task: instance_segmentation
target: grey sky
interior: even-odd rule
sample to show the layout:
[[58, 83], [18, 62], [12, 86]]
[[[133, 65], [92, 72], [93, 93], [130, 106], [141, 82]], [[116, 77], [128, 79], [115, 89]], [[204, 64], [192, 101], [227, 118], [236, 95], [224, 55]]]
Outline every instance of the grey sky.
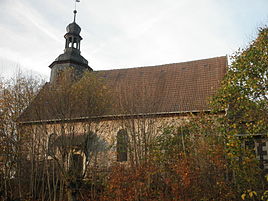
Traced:
[[[83, 38], [81, 50], [84, 57], [89, 61], [89, 65], [96, 70], [154, 65], [187, 61], [231, 54], [240, 47], [243, 47], [256, 36], [257, 28], [268, 24], [268, 0], [263, 0], [82, 0], [77, 4], [78, 12], [77, 23], [81, 26], [82, 30], [81, 34]], [[18, 64], [28, 69], [39, 72], [48, 76], [50, 71], [48, 67], [57, 56], [63, 52], [65, 28], [73, 19], [74, 0], [0, 0], [0, 34], [0, 73], [4, 74]]]

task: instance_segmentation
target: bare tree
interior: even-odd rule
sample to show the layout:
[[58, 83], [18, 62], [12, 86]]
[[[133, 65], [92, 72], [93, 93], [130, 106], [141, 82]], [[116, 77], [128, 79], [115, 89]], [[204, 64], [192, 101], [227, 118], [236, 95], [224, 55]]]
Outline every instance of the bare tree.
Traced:
[[[131, 83], [126, 82], [126, 86], [122, 86], [117, 90], [120, 91], [120, 96], [118, 106], [119, 112], [120, 110], [124, 117], [120, 122], [122, 127], [127, 134], [127, 148], [129, 160], [131, 164], [135, 166], [138, 165], [142, 162], [146, 162], [149, 158], [149, 154], [158, 134], [159, 134], [161, 130], [168, 123], [163, 119], [159, 118], [156, 114], [160, 109], [162, 103], [159, 97], [158, 87], [152, 87], [145, 85], [147, 84], [139, 83], [138, 82], [139, 86], [136, 86]], [[120, 151], [119, 149], [118, 157], [118, 161], [123, 161], [120, 158]]]
[[21, 169], [22, 171], [21, 163], [23, 155], [22, 156], [21, 148], [22, 136], [19, 135], [18, 128], [16, 121], [20, 114], [30, 103], [32, 101], [43, 82], [40, 78], [31, 76], [25, 76], [20, 72], [18, 72], [13, 79], [4, 80], [3, 78], [0, 78], [0, 140], [1, 147], [0, 152], [0, 171], [2, 174], [2, 183], [1, 190], [5, 199], [16, 196], [21, 196], [22, 192], [22, 184]]
[[[39, 123], [33, 124], [34, 123], [25, 124], [22, 130], [22, 134], [26, 132], [30, 137], [29, 146], [32, 150], [29, 150], [29, 157], [32, 162], [32, 187], [31, 191], [33, 196], [44, 197], [49, 197], [50, 200], [61, 200], [65, 199], [64, 195], [66, 192], [68, 200], [72, 201], [77, 200], [82, 179], [88, 174], [87, 167], [94, 162], [94, 158], [97, 159], [99, 151], [105, 151], [109, 144], [99, 135], [101, 128], [97, 121], [93, 122], [94, 117], [103, 115], [107, 113], [111, 106], [111, 99], [109, 98], [109, 90], [102, 80], [94, 74], [89, 72], [84, 75], [81, 79], [77, 80], [73, 77], [72, 69], [62, 72], [56, 83], [49, 83], [45, 85], [28, 110], [22, 115], [22, 119], [25, 118], [28, 122], [35, 121]], [[44, 189], [45, 185], [50, 193], [38, 191], [39, 195], [34, 194], [35, 189]], [[42, 174], [38, 178], [37, 174]], [[26, 119], [30, 116], [30, 119]]]

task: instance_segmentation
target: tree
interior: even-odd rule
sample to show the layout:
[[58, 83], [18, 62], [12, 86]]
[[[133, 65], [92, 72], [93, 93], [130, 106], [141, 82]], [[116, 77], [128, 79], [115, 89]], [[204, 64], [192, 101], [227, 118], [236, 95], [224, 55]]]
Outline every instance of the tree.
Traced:
[[[157, 196], [164, 192], [169, 192], [161, 196], [170, 196], [179, 200], [185, 200], [188, 198], [195, 200], [199, 199], [232, 200], [238, 200], [244, 190], [253, 189], [261, 190], [260, 170], [256, 161], [256, 157], [250, 149], [245, 148], [245, 142], [255, 140], [254, 136], [267, 134], [267, 116], [268, 112], [267, 108], [268, 88], [268, 31], [266, 27], [260, 29], [258, 37], [247, 48], [238, 50], [232, 57], [232, 63], [229, 67], [228, 71], [221, 88], [212, 101], [212, 106], [216, 114], [209, 116], [205, 115], [200, 117], [190, 116], [181, 128], [171, 127], [167, 127], [162, 134], [158, 133], [156, 146], [148, 151], [153, 153], [149, 157], [155, 157], [157, 161], [152, 158], [148, 158], [147, 163], [141, 165], [141, 170], [137, 168], [133, 170], [124, 168], [123, 169], [116, 167], [110, 178], [108, 186], [107, 200], [117, 197], [128, 200], [141, 199], [158, 199]], [[133, 102], [128, 102], [127, 108], [133, 108]], [[157, 187], [153, 185], [153, 181], [157, 178], [158, 183]], [[163, 121], [155, 124], [164, 128]], [[261, 144], [263, 139], [255, 141], [257, 144]], [[140, 137], [134, 132], [135, 134], [133, 139]], [[155, 195], [155, 197], [151, 198], [145, 196]], [[148, 177], [143, 176], [146, 170]], [[130, 118], [129, 122], [134, 121]], [[157, 170], [153, 169], [156, 165]], [[129, 125], [125, 128], [131, 128]], [[147, 134], [149, 137], [152, 133]], [[224, 114], [225, 110], [227, 115]]]
[[[109, 90], [102, 79], [92, 72], [85, 72], [82, 78], [76, 80], [72, 67], [59, 75], [57, 82], [51, 83], [47, 83], [42, 89], [29, 108], [23, 113], [22, 118], [30, 118], [40, 122], [39, 124], [25, 125], [20, 134], [27, 133], [31, 140], [24, 142], [29, 144], [29, 157], [32, 162], [32, 170], [39, 170], [35, 172], [32, 171], [33, 178], [37, 178], [36, 183], [42, 186], [47, 186], [50, 192], [49, 197], [54, 200], [62, 200], [66, 199], [65, 192], [69, 201], [73, 201], [78, 199], [78, 191], [83, 179], [87, 174], [88, 166], [96, 161], [99, 152], [104, 151], [108, 147], [106, 141], [102, 138], [100, 130], [102, 125], [92, 121], [92, 118], [108, 113], [111, 108], [111, 99], [109, 95]], [[40, 190], [33, 194], [34, 197], [44, 197], [47, 192]], [[41, 123], [45, 120], [49, 120], [52, 123]], [[47, 175], [44, 177], [36, 175]], [[60, 185], [60, 190], [57, 189]]]
[[[38, 77], [30, 76], [26, 76], [19, 72], [14, 76], [14, 78], [6, 80], [0, 77], [0, 148], [0, 174], [3, 173], [3, 179], [0, 183], [4, 185], [2, 187], [0, 184], [0, 191], [4, 191], [4, 196], [6, 200], [10, 197], [21, 195], [22, 184], [21, 170], [23, 169], [21, 166], [22, 157], [21, 151], [22, 139], [18, 131], [18, 125], [16, 124], [16, 120], [24, 109], [27, 107], [36, 95], [42, 85], [44, 81]], [[16, 186], [17, 191], [13, 191], [12, 188]], [[15, 177], [17, 178], [17, 182], [12, 181]]]
[[[139, 82], [139, 86], [135, 86], [135, 84], [126, 82], [127, 90], [124, 86], [118, 90], [120, 94], [118, 104], [116, 109], [122, 114], [127, 114], [120, 122], [121, 127], [123, 128], [127, 136], [127, 144], [126, 148], [128, 152], [128, 160], [133, 168], [138, 166], [149, 159], [149, 155], [151, 151], [152, 145], [156, 139], [157, 134], [163, 127], [165, 123], [164, 120], [156, 116], [149, 116], [145, 113], [151, 113], [158, 110], [161, 104], [155, 97], [159, 92], [157, 88], [153, 88], [145, 87], [145, 84]], [[129, 113], [130, 114], [134, 115], [130, 118], [128, 117]]]
[[238, 130], [238, 132], [246, 134], [264, 134], [268, 128], [267, 120], [268, 104], [268, 28], [264, 27], [259, 29], [258, 37], [252, 42], [250, 43], [248, 47], [244, 49], [240, 49], [231, 57], [232, 63], [229, 68], [221, 88], [213, 100], [214, 108], [218, 111], [222, 111], [227, 109], [229, 123]]
[[[225, 78], [219, 91], [212, 101], [215, 111], [226, 111], [226, 115], [219, 118], [219, 126], [226, 142], [226, 150], [229, 161], [229, 165], [234, 177], [238, 191], [250, 189], [260, 189], [260, 183], [259, 170], [257, 167], [256, 155], [260, 156], [259, 166], [264, 169], [263, 151], [262, 147], [266, 139], [268, 128], [268, 120], [267, 116], [268, 112], [268, 27], [264, 27], [259, 29], [258, 37], [245, 48], [237, 50], [231, 58], [232, 62], [228, 70]], [[257, 153], [253, 152], [255, 147], [257, 147]]]

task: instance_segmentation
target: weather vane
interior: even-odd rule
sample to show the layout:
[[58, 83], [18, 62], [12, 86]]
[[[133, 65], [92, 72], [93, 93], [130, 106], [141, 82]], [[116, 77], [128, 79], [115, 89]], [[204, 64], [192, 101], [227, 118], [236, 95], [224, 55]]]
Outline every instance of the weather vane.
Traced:
[[74, 0], [74, 5], [75, 3], [74, 8], [75, 6], [74, 13], [74, 23], [76, 20], [76, 13], [77, 15], [76, 4], [78, 2], [80, 2], [80, 0]]

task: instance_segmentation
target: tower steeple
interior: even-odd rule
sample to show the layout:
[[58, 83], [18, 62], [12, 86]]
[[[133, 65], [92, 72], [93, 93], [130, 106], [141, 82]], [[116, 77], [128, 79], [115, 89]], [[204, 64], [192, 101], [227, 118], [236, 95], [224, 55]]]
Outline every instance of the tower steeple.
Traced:
[[66, 49], [69, 48], [73, 48], [74, 50], [78, 50], [80, 54], [80, 43], [82, 39], [82, 37], [80, 35], [81, 29], [79, 25], [75, 23], [76, 19], [76, 15], [77, 11], [75, 9], [74, 11], [74, 19], [73, 23], [69, 24], [66, 28], [67, 33], [65, 35], [66, 42], [65, 46], [65, 51], [67, 51]]
[[80, 46], [81, 48], [81, 40], [83, 39], [80, 35], [81, 30], [80, 26], [76, 23], [76, 16], [77, 12], [78, 11], [74, 10], [74, 21], [67, 26], [66, 29], [67, 33], [64, 35], [65, 41], [65, 46], [64, 53], [58, 56], [53, 63], [49, 66], [51, 69], [50, 83], [56, 81], [61, 71], [63, 71], [69, 68], [73, 68], [75, 73], [75, 76], [81, 77], [84, 71], [89, 70], [93, 71], [92, 70], [88, 65], [88, 61], [81, 55]]

